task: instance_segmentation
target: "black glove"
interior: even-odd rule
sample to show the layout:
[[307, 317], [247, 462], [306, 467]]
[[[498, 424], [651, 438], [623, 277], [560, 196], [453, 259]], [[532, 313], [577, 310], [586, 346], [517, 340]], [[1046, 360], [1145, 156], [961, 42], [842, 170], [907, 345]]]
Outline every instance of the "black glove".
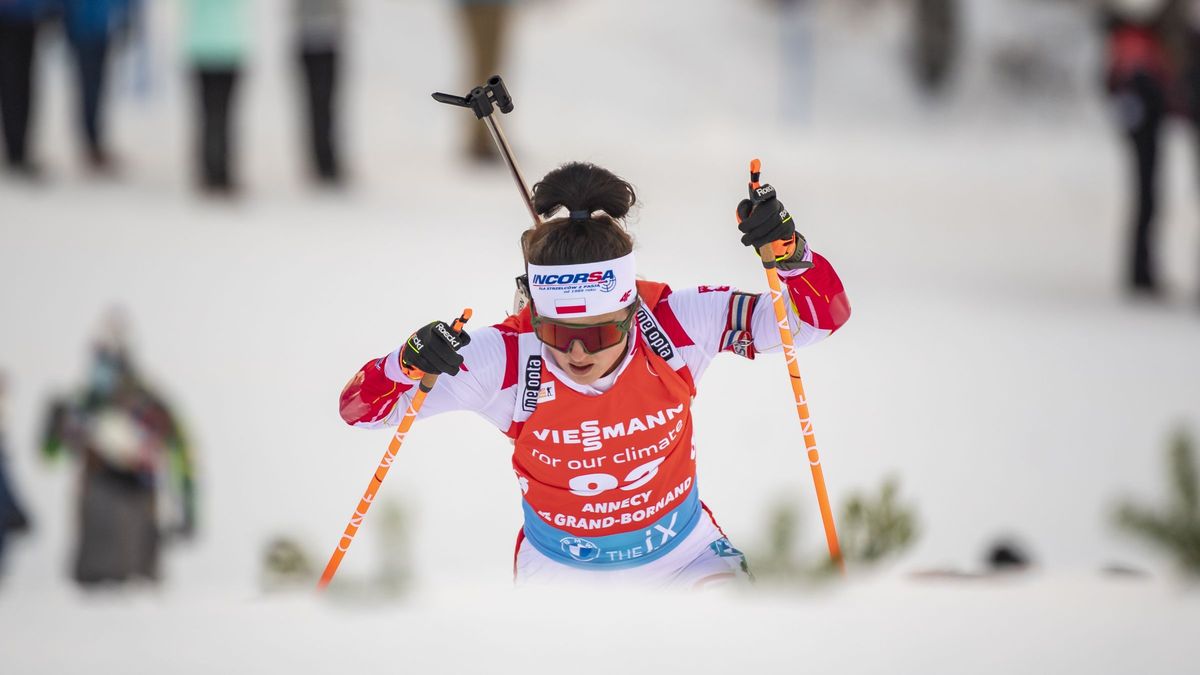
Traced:
[[769, 183], [756, 188], [749, 188], [750, 197], [741, 201], [736, 210], [740, 230], [743, 234], [741, 241], [743, 245], [752, 246], [756, 250], [765, 245], [772, 244], [779, 268], [785, 270], [810, 268], [812, 264], [804, 261], [805, 239], [795, 231], [794, 222], [790, 214], [778, 199], [774, 188]]
[[743, 234], [741, 241], [743, 245], [752, 246], [756, 249], [776, 241], [790, 242], [796, 231], [791, 216], [783, 205], [777, 198], [775, 190], [770, 184], [750, 189], [750, 198], [742, 200], [737, 207], [738, 227]]
[[442, 321], [435, 321], [417, 330], [405, 343], [401, 351], [400, 358], [402, 369], [406, 375], [413, 379], [419, 379], [425, 374], [445, 374], [454, 376], [458, 373], [463, 362], [463, 357], [457, 352], [470, 343], [470, 337], [465, 331], [453, 332], [450, 326]]

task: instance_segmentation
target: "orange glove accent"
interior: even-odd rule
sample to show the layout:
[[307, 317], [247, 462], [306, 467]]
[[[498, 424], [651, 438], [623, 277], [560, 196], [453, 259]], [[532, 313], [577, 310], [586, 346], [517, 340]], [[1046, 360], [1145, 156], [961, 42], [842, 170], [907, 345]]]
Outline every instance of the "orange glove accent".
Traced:
[[789, 241], [779, 240], [772, 242], [772, 253], [774, 254], [776, 262], [780, 262], [791, 258], [795, 253], [797, 246], [797, 238], [794, 233]]

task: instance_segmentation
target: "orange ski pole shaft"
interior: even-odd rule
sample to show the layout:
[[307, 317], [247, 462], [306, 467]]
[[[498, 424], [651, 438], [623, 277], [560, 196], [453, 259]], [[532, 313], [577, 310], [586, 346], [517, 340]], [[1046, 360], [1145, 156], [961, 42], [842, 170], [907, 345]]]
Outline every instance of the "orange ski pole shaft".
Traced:
[[[407, 410], [356, 509], [337, 544], [318, 582], [318, 589], [326, 588], [335, 575], [340, 564], [376, 496], [377, 492], [388, 472], [427, 395], [432, 389], [439, 374], [424, 374], [420, 382], [416, 394], [412, 397]], [[457, 333], [472, 316], [472, 310], [467, 308], [453, 324], [452, 331]]]
[[[808, 405], [798, 365], [793, 337], [788, 317], [785, 296], [777, 269], [776, 254], [773, 243], [765, 245], [758, 250], [766, 274], [790, 379], [819, 507], [831, 559], [844, 575], [845, 567], [840, 548], [833, 515], [828, 496]], [[760, 185], [761, 161], [754, 158], [750, 164], [750, 188], [757, 189]]]

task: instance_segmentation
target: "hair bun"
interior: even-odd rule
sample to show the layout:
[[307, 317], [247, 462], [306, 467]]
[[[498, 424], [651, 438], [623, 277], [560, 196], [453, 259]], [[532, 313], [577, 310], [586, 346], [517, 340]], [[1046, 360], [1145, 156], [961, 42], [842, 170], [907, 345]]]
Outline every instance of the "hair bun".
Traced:
[[614, 219], [623, 219], [636, 201], [636, 195], [631, 185], [608, 170], [590, 163], [572, 162], [561, 166], [549, 173], [533, 187], [533, 205], [540, 215], [548, 217], [563, 208], [572, 213], [602, 211]]

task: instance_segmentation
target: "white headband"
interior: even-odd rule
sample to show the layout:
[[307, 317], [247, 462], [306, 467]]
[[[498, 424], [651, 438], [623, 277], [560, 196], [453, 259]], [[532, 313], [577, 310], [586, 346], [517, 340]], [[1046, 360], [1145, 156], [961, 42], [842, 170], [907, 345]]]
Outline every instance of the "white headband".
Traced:
[[601, 315], [627, 307], [636, 299], [636, 270], [633, 252], [627, 255], [613, 260], [571, 265], [528, 265], [528, 276], [531, 299], [538, 314], [547, 318], [575, 318]]

